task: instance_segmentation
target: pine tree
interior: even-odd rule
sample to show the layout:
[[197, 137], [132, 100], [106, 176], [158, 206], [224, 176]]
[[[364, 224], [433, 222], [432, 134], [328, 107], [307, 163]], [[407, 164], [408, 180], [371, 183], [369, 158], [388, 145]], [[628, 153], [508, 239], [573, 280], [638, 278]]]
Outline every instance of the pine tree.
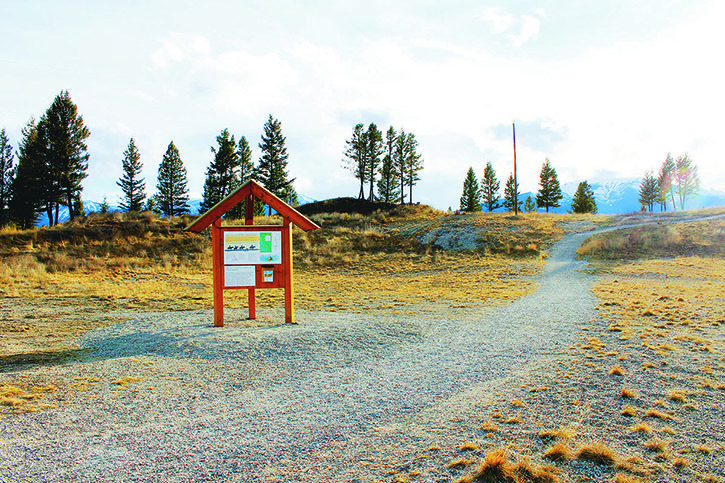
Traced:
[[508, 212], [514, 211], [515, 204], [518, 204], [518, 211], [521, 211], [521, 207], [522, 203], [518, 189], [519, 188], [518, 184], [514, 182], [513, 174], [510, 175], [506, 182], [504, 190], [503, 206]]
[[597, 212], [595, 197], [590, 185], [589, 185], [587, 181], [584, 181], [579, 183], [577, 190], [573, 198], [571, 207], [573, 212], [578, 214], [589, 213], [593, 214]]
[[109, 213], [110, 209], [110, 206], [107, 200], [107, 198], [104, 194], [103, 200], [99, 208], [99, 213], [101, 214], [105, 214]]
[[479, 184], [474, 171], [470, 166], [463, 184], [463, 192], [460, 201], [460, 209], [464, 212], [481, 212]]
[[[264, 187], [287, 203], [293, 205], [297, 203], [297, 195], [293, 186], [294, 179], [290, 179], [287, 171], [288, 155], [285, 145], [286, 138], [281, 133], [281, 123], [270, 115], [264, 127], [264, 131], [259, 146], [262, 152], [257, 168], [256, 177]], [[267, 212], [271, 215], [271, 206]]]
[[367, 154], [367, 134], [362, 123], [359, 123], [354, 126], [351, 139], [346, 141], [346, 148], [344, 154], [347, 159], [344, 161], [346, 165], [345, 167], [351, 171], [356, 179], [360, 180], [358, 199], [364, 199], [364, 187], [367, 180], [368, 173], [366, 152]]
[[38, 217], [37, 212], [42, 205], [42, 197], [43, 193], [41, 182], [45, 167], [43, 154], [44, 144], [35, 121], [31, 120], [22, 130], [22, 137], [18, 151], [18, 161], [15, 176], [11, 188], [11, 196], [9, 204], [10, 219], [22, 229], [26, 229], [34, 227]]
[[215, 155], [207, 170], [203, 194], [203, 200], [199, 208], [203, 212], [208, 210], [231, 193], [239, 184], [240, 159], [235, 138], [229, 133], [228, 129], [224, 129], [219, 136], [216, 137], [218, 148], [211, 147], [211, 152]]
[[142, 211], [146, 195], [144, 178], [140, 177], [143, 166], [140, 160], [140, 154], [136, 146], [133, 138], [131, 138], [127, 148], [124, 152], [124, 157], [122, 163], [123, 175], [116, 184], [120, 187], [123, 193], [119, 206], [123, 211], [130, 212], [138, 212]]
[[407, 171], [406, 154], [406, 149], [407, 135], [404, 130], [401, 130], [394, 143], [393, 158], [393, 168], [400, 187], [400, 204], [405, 204], [405, 188], [408, 175]]
[[405, 170], [406, 183], [409, 189], [409, 204], [413, 204], [413, 194], [412, 196], [413, 187], [420, 180], [419, 173], [423, 168], [423, 162], [421, 154], [417, 153], [418, 145], [418, 141], [413, 133], [406, 134], [404, 154]]
[[688, 154], [677, 156], [675, 161], [674, 182], [674, 189], [680, 202], [680, 208], [684, 211], [687, 197], [697, 194], [700, 182], [697, 167], [692, 161]]
[[659, 171], [658, 180], [659, 191], [657, 200], [660, 204], [660, 211], [667, 211], [667, 204], [668, 194], [671, 198], [673, 206], [673, 211], [676, 210], [673, 187], [673, 180], [675, 168], [675, 163], [669, 152], [666, 159], [663, 163]]
[[540, 189], [536, 196], [537, 208], [545, 208], [547, 213], [549, 212], [549, 208], [555, 208], [560, 206], [559, 202], [563, 197], [557, 175], [555, 169], [551, 167], [549, 159], [545, 158], [540, 175]]
[[391, 203], [398, 199], [398, 186], [395, 178], [394, 155], [395, 143], [397, 136], [395, 129], [391, 125], [386, 133], [385, 147], [386, 153], [384, 157], [379, 171], [380, 177], [378, 184], [378, 190], [379, 198], [386, 203]]
[[529, 195], [526, 200], [524, 206], [524, 211], [527, 213], [531, 213], [535, 211], [536, 209], [536, 204], [534, 198], [533, 199], [531, 195]]
[[654, 203], [658, 200], [659, 194], [659, 187], [658, 180], [648, 170], [641, 182], [639, 192], [639, 200], [643, 208], [646, 208], [649, 212], [653, 212]]
[[188, 200], [187, 177], [187, 172], [180, 157], [178, 150], [172, 140], [165, 153], [159, 166], [157, 182], [157, 188], [158, 192], [156, 200], [160, 209], [164, 216], [169, 217], [177, 216], [189, 212]]
[[0, 132], [0, 227], [6, 225], [10, 219], [9, 206], [11, 195], [11, 188], [15, 175], [16, 169], [14, 165], [14, 159], [13, 148], [6, 134], [5, 127]]
[[47, 143], [46, 150], [46, 162], [51, 178], [51, 199], [57, 194], [57, 200], [47, 200], [55, 203], [55, 219], [53, 223], [58, 223], [58, 204], [64, 204], [68, 207], [71, 221], [74, 219], [74, 213], [78, 211], [73, 206], [74, 199], [79, 199], [82, 188], [82, 182], [87, 176], [87, 172], [89, 156], [85, 140], [90, 136], [90, 132], [77, 112], [77, 107], [72, 101], [67, 91], [62, 91], [54, 100], [40, 122]]
[[490, 212], [499, 207], [500, 196], [499, 195], [500, 183], [496, 176], [496, 174], [491, 162], [488, 162], [484, 170], [484, 175], [481, 184], [481, 195], [483, 203], [486, 208]]
[[381, 163], [381, 157], [385, 151], [382, 134], [375, 123], [371, 123], [368, 128], [365, 138], [366, 142], [366, 159], [367, 179], [369, 183], [369, 190], [368, 201], [375, 201], [374, 190], [374, 186], [378, 170]]
[[158, 194], [154, 194], [147, 198], [146, 203], [144, 207], [144, 211], [150, 212], [159, 217], [162, 213], [158, 201]]
[[252, 152], [245, 136], [241, 136], [240, 140], [239, 140], [237, 153], [239, 160], [239, 179], [240, 185], [245, 183], [251, 179], [254, 179], [255, 167], [252, 158]]
[[[256, 170], [252, 158], [252, 151], [245, 136], [241, 136], [238, 145], [236, 153], [239, 163], [237, 176], [232, 181], [230, 188], [230, 192], [234, 191], [250, 180], [254, 179]], [[246, 216], [246, 200], [243, 200], [228, 211], [226, 216], [231, 219], [240, 219]], [[262, 215], [264, 212], [264, 204], [256, 199], [254, 210], [254, 215]]]

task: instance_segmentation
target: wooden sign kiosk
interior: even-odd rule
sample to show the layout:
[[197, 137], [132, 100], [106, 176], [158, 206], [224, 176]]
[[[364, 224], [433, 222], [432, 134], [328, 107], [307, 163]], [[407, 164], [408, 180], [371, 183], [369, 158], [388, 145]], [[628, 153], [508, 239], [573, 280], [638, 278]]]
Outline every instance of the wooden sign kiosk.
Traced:
[[[285, 312], [285, 322], [294, 324], [294, 298], [292, 244], [292, 223], [307, 232], [320, 227], [254, 181], [248, 181], [210, 209], [185, 229], [199, 234], [211, 224], [212, 228], [214, 326], [224, 327], [223, 293], [224, 289], [248, 289], [249, 319], [256, 319], [255, 288], [284, 288]], [[254, 208], [256, 198], [273, 208], [283, 219], [283, 226], [254, 226]], [[221, 227], [221, 217], [243, 200], [246, 200], [245, 226]]]

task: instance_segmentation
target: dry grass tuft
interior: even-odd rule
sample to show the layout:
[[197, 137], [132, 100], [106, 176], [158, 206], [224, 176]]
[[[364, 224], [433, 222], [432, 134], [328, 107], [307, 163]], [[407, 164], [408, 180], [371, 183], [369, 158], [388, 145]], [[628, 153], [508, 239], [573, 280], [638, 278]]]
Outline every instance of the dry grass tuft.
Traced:
[[581, 460], [588, 461], [603, 465], [611, 466], [615, 464], [617, 460], [617, 457], [613, 450], [608, 446], [601, 442], [595, 442], [597, 443], [586, 444], [578, 448], [576, 452], [575, 458]]
[[540, 466], [531, 462], [529, 458], [523, 457], [514, 465], [513, 472], [519, 482], [544, 483], [554, 483], [560, 481], [559, 476], [558, 478], [559, 469], [552, 465], [546, 465]]
[[478, 451], [480, 448], [480, 446], [474, 442], [470, 441], [469, 441], [462, 444], [459, 449], [462, 451]]
[[515, 416], [509, 418], [504, 421], [505, 424], [518, 424], [522, 422], [522, 420], [520, 416]]
[[479, 429], [481, 429], [488, 432], [500, 432], [500, 429], [496, 426], [494, 425], [492, 421], [487, 421], [482, 424]]
[[672, 463], [675, 468], [680, 469], [684, 468], [689, 465], [689, 461], [686, 459], [682, 457], [678, 457], [673, 460]]
[[555, 461], [567, 461], [572, 459], [572, 451], [568, 444], [563, 441], [558, 441], [557, 443], [550, 447], [546, 449], [544, 453], [544, 457], [550, 460]]
[[640, 479], [627, 475], [623, 473], [617, 473], [614, 480], [615, 483], [644, 483], [644, 481]]
[[562, 440], [567, 441], [573, 438], [576, 434], [576, 430], [571, 426], [563, 426], [553, 431], [548, 430], [542, 431], [539, 434], [540, 437], [546, 439], [552, 439], [557, 438]]
[[621, 411], [621, 415], [628, 417], [634, 417], [637, 413], [637, 409], [630, 405], [628, 404], [623, 407]]
[[620, 375], [618, 376], [624, 375], [624, 369], [617, 365], [616, 365], [609, 371], [609, 375]]
[[464, 468], [470, 466], [475, 463], [475, 460], [468, 459], [464, 457], [458, 457], [448, 463], [447, 466], [450, 469], [457, 469]]
[[655, 437], [643, 443], [644, 447], [653, 452], [661, 453], [663, 454], [667, 452], [669, 443], [669, 440], [663, 440], [659, 438]]
[[653, 408], [649, 408], [645, 413], [644, 417], [648, 417], [655, 418], [662, 420], [672, 420], [676, 419], [670, 414], [657, 410]]
[[643, 422], [642, 422], [630, 427], [629, 430], [633, 432], [652, 433], [652, 428], [647, 423]]
[[668, 395], [668, 399], [675, 402], [685, 403], [687, 401], [688, 391], [675, 389], [675, 390], [670, 391]]
[[632, 399], [636, 399], [638, 396], [636, 392], [627, 388], [623, 387], [621, 390], [621, 397], [623, 398]]
[[487, 453], [484, 459], [479, 467], [472, 476], [472, 481], [477, 483], [492, 482], [510, 482], [514, 483], [520, 481], [514, 471], [514, 466], [509, 460], [503, 449], [496, 449]]
[[127, 376], [125, 377], [120, 379], [112, 382], [112, 384], [125, 387], [130, 385], [130, 384], [135, 382], [139, 382], [143, 380], [143, 378], [139, 378], [131, 376]]

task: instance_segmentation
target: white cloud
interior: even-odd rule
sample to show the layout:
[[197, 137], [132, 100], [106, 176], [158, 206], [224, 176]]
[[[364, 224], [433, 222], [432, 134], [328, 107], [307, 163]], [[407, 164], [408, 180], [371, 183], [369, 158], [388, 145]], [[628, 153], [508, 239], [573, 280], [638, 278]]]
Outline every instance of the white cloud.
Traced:
[[540, 25], [540, 20], [534, 17], [527, 15], [522, 15], [520, 18], [521, 31], [517, 34], [511, 34], [507, 36], [511, 41], [512, 45], [517, 48], [521, 47], [524, 44], [538, 36]]
[[152, 64], [156, 67], [160, 68], [164, 68], [174, 63], [182, 62], [191, 58], [198, 56], [204, 56], [209, 54], [211, 49], [209, 41], [204, 36], [197, 34], [191, 34], [176, 32], [172, 32], [162, 39], [162, 46], [155, 50], [151, 55]]
[[[481, 9], [477, 17], [488, 26], [491, 34], [495, 36], [504, 35], [513, 47], [518, 48], [538, 36], [540, 28], [540, 19], [530, 15], [515, 15], [500, 7], [488, 7]], [[543, 9], [537, 9], [536, 13], [539, 17], [543, 17]]]

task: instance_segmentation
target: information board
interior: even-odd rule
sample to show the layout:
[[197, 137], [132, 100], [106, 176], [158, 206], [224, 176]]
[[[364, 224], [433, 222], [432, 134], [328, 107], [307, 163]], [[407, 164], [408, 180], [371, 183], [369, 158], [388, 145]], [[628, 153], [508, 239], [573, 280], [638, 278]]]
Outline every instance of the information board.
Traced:
[[224, 255], [223, 259], [224, 265], [246, 265], [269, 264], [282, 264], [282, 236], [281, 231], [224, 231]]
[[224, 266], [224, 287], [254, 287], [256, 284], [256, 266], [246, 265], [248, 266]]

